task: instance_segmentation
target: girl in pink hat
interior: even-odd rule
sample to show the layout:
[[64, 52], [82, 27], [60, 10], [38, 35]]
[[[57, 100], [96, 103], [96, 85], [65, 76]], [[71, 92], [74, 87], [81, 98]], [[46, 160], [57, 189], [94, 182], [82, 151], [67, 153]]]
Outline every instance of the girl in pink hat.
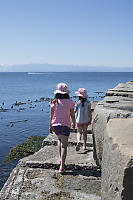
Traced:
[[83, 132], [83, 149], [86, 150], [87, 133], [87, 128], [89, 124], [91, 124], [92, 115], [91, 114], [91, 103], [87, 100], [88, 94], [87, 96], [87, 92], [85, 88], [79, 88], [77, 92], [75, 92], [75, 93], [79, 98], [75, 106], [75, 110], [74, 111], [76, 114], [76, 121], [78, 130], [77, 135], [77, 142], [76, 151], [79, 151], [80, 149], [80, 143], [82, 134]]
[[64, 83], [59, 83], [56, 87], [56, 91], [54, 91], [55, 97], [51, 102], [50, 105], [51, 109], [50, 120], [50, 133], [55, 132], [58, 138], [58, 144], [59, 158], [58, 163], [60, 163], [59, 173], [60, 172], [64, 172], [64, 168], [67, 152], [68, 140], [70, 133], [70, 129], [71, 125], [70, 118], [71, 117], [73, 124], [73, 128], [75, 128], [75, 121], [74, 106], [74, 102], [70, 99], [69, 94], [69, 90], [67, 89], [67, 85]]

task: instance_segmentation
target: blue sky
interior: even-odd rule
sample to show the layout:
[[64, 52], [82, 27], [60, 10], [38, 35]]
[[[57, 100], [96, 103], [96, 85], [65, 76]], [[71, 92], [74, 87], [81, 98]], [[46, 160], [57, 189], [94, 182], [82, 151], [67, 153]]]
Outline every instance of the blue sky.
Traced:
[[94, 66], [133, 67], [133, 0], [0, 0], [0, 64], [12, 65], [15, 64], [40, 63], [81, 65]]

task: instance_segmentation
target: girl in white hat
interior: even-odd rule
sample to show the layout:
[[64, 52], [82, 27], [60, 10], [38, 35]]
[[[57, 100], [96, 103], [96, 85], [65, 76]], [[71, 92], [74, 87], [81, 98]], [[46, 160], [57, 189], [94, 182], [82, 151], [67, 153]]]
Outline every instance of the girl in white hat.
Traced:
[[83, 132], [83, 149], [86, 150], [87, 134], [87, 129], [89, 124], [90, 126], [92, 118], [91, 111], [91, 103], [87, 100], [88, 94], [87, 96], [87, 92], [85, 88], [79, 88], [77, 92], [74, 93], [79, 97], [79, 99], [76, 104], [75, 106], [75, 110], [74, 111], [76, 114], [76, 120], [78, 132], [77, 133], [77, 142], [76, 151], [79, 151], [80, 149], [80, 143], [82, 134]]
[[67, 85], [64, 83], [59, 83], [56, 87], [56, 91], [54, 91], [55, 97], [51, 102], [50, 107], [51, 105], [50, 124], [50, 131], [51, 133], [54, 131], [58, 138], [58, 142], [59, 158], [58, 163], [60, 163], [59, 173], [60, 171], [60, 173], [64, 172], [64, 168], [67, 152], [68, 140], [70, 133], [70, 129], [71, 125], [70, 118], [71, 117], [73, 124], [73, 128], [75, 128], [75, 121], [74, 106], [74, 102], [70, 99], [69, 94], [69, 90], [67, 89]]

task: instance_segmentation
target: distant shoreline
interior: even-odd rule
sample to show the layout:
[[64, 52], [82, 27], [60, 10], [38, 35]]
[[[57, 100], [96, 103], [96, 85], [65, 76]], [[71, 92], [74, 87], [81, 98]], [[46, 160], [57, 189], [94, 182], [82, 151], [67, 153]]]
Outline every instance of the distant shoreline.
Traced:
[[63, 71], [65, 72], [59, 71], [47, 71], [43, 72], [39, 71], [35, 72], [29, 72], [25, 71], [19, 72], [18, 71], [8, 72], [4, 71], [6, 72], [0, 72], [1, 73], [21, 73], [34, 74], [38, 74], [53, 73], [133, 73], [133, 71], [126, 71], [128, 72], [122, 71], [76, 71], [78, 72], [74, 71]]
[[95, 66], [79, 65], [75, 65], [69, 64], [71, 65], [59, 64], [50, 64], [46, 63], [42, 64], [36, 63], [32, 63], [34, 64], [23, 64], [5, 65], [0, 65], [0, 72], [133, 72], [133, 66], [113, 66], [115, 67], [109, 66]]

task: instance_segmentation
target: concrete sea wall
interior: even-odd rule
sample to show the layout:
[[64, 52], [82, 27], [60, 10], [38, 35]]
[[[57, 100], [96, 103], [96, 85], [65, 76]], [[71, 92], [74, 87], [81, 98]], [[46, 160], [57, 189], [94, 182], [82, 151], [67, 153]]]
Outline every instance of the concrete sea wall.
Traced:
[[107, 91], [106, 96], [103, 101], [98, 103], [95, 109], [95, 116], [92, 129], [94, 144], [94, 157], [97, 163], [101, 168], [102, 172], [101, 183], [101, 192], [102, 200], [133, 200], [133, 189], [132, 191], [133, 185], [133, 82], [129, 82], [125, 84], [119, 84], [113, 89]]

